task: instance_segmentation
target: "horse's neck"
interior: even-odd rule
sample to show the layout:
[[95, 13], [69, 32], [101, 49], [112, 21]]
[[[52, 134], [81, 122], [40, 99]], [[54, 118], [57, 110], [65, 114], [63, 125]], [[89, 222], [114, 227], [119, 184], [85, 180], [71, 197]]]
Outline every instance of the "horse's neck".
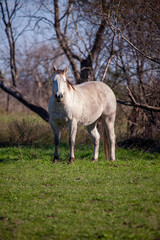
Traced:
[[73, 97], [74, 93], [73, 91], [75, 90], [71, 89], [73, 88], [69, 86], [69, 88], [67, 87], [65, 91], [65, 97], [64, 95], [65, 100], [64, 98], [64, 104], [71, 105], [73, 101]]

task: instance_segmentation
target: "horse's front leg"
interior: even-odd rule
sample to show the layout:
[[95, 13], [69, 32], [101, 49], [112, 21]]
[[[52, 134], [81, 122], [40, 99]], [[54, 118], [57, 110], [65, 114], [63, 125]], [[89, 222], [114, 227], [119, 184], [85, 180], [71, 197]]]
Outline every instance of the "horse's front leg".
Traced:
[[69, 140], [70, 150], [70, 154], [69, 163], [70, 163], [72, 164], [74, 160], [75, 156], [74, 158], [74, 148], [76, 136], [77, 130], [77, 122], [76, 120], [72, 120], [71, 122], [70, 120], [69, 127]]
[[59, 132], [59, 128], [57, 124], [55, 122], [51, 121], [50, 123], [53, 131], [54, 137], [54, 141], [55, 149], [53, 163], [57, 163], [57, 162], [59, 158], [59, 134], [60, 136]]
[[54, 154], [54, 158], [53, 163], [57, 163], [57, 162], [59, 158], [59, 131], [57, 132], [55, 132], [54, 135], [55, 151]]

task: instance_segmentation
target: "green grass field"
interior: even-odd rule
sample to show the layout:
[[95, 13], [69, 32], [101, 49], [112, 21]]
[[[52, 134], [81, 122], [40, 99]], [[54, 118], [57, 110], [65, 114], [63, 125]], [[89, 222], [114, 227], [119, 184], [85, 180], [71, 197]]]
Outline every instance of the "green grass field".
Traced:
[[0, 240], [24, 240], [41, 239], [45, 240], [52, 239], [59, 240], [98, 239], [125, 240], [129, 239], [138, 240], [160, 240], [160, 154], [153, 154], [135, 150], [117, 149], [116, 153], [117, 159], [115, 163], [110, 163], [104, 160], [102, 149], [100, 149], [100, 153], [99, 162], [91, 163], [92, 147], [89, 145], [84, 146], [82, 145], [76, 146], [76, 162], [72, 165], [67, 165], [69, 153], [68, 145], [62, 144], [60, 148], [60, 153], [61, 161], [57, 164], [52, 164], [51, 160], [53, 156], [52, 145], [40, 147], [9, 147], [0, 149]]

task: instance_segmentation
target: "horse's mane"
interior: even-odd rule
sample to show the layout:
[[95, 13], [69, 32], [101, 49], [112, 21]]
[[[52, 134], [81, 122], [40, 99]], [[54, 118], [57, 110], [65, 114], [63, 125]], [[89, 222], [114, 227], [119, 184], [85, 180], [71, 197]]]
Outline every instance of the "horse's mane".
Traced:
[[74, 84], [72, 83], [66, 78], [67, 84], [68, 87], [72, 87], [73, 90], [75, 90]]
[[[75, 90], [74, 84], [69, 81], [67, 77], [66, 76], [66, 80], [68, 88], [70, 88], [70, 87]], [[64, 71], [62, 70], [56, 70], [56, 73], [60, 74], [64, 74]]]

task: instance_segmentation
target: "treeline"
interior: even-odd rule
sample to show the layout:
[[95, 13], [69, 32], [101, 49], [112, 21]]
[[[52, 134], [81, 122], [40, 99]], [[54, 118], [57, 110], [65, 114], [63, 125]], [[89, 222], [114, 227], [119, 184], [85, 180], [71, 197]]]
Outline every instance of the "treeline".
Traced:
[[[28, 0], [12, 1], [8, 0], [0, 2], [0, 6], [1, 44], [0, 62], [1, 76], [0, 86], [3, 91], [0, 92], [2, 105], [7, 111], [9, 108], [10, 99], [6, 93], [4, 98], [4, 91], [16, 98], [19, 92], [25, 101], [20, 101], [28, 107], [33, 104], [41, 107], [35, 110], [42, 118], [41, 109], [47, 109], [48, 101], [51, 94], [51, 85], [52, 67], [54, 63], [59, 69], [68, 65], [70, 70], [68, 78], [76, 84], [86, 81], [95, 80], [102, 80], [108, 84], [113, 90], [119, 100], [117, 119], [117, 131], [124, 133], [129, 137], [138, 137], [159, 140], [160, 130], [160, 80], [159, 82], [160, 70], [160, 1], [139, 0], [133, 1], [106, 0], [86, 1], [41, 0], [33, 1]], [[25, 100], [29, 102], [27, 106]]]

